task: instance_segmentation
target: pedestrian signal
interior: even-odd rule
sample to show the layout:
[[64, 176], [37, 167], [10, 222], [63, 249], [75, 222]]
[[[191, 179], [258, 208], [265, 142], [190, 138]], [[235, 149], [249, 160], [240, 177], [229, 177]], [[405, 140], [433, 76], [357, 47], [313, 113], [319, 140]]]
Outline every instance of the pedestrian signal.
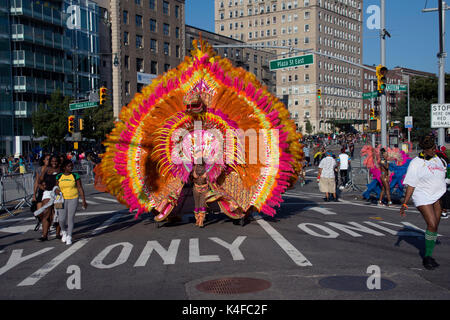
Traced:
[[104, 87], [101, 87], [99, 91], [99, 101], [100, 105], [104, 105], [106, 101], [106, 90], [108, 90]]
[[377, 85], [377, 90], [379, 94], [385, 94], [386, 84], [386, 75], [388, 71], [388, 70], [385, 66], [379, 65], [376, 67]]
[[72, 115], [68, 117], [68, 130], [70, 133], [74, 133], [75, 131], [75, 116]]
[[321, 89], [317, 89], [317, 95], [318, 99], [321, 99]]

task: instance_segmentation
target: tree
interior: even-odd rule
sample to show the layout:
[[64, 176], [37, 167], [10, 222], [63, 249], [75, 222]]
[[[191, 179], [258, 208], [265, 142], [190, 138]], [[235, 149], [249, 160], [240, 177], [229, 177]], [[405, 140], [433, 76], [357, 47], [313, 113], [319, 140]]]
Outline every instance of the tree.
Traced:
[[313, 130], [312, 127], [311, 122], [310, 124], [309, 118], [305, 123], [305, 129], [309, 136], [311, 134]]
[[46, 148], [54, 152], [57, 147], [60, 151], [64, 141], [65, 137], [68, 132], [67, 118], [69, 113], [69, 107], [70, 97], [64, 97], [59, 90], [53, 92], [50, 98], [46, 105], [40, 104], [37, 111], [32, 114], [32, 122], [34, 130], [34, 135], [38, 137], [46, 137], [42, 144]]
[[98, 142], [102, 142], [106, 138], [106, 134], [110, 133], [114, 126], [114, 120], [113, 109], [108, 100], [105, 105], [103, 105], [96, 107], [85, 109], [82, 116], [84, 121], [84, 128], [82, 132], [83, 137], [90, 139], [94, 139]]
[[[410, 114], [413, 118], [413, 130], [411, 130], [411, 136], [412, 140], [417, 141], [419, 137], [430, 132], [431, 130], [431, 104], [438, 102], [438, 78], [430, 78], [416, 77], [411, 79], [410, 84]], [[392, 113], [392, 120], [398, 120], [404, 126], [404, 117], [407, 116], [407, 94], [401, 100], [397, 108]], [[446, 86], [446, 97], [450, 96], [450, 90], [449, 86]], [[446, 74], [446, 83], [450, 83], [450, 74]]]

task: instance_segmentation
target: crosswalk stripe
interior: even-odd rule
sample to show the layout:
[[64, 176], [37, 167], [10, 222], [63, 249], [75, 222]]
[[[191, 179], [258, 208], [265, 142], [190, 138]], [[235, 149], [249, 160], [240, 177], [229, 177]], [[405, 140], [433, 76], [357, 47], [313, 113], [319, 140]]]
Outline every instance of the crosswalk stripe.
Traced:
[[[87, 204], [95, 205], [99, 205], [100, 203], [94, 201], [88, 200], [86, 200]], [[82, 201], [81, 197], [79, 200], [80, 204]]]
[[111, 202], [118, 203], [118, 201], [116, 199], [103, 197], [93, 197], [98, 200], [102, 200]]

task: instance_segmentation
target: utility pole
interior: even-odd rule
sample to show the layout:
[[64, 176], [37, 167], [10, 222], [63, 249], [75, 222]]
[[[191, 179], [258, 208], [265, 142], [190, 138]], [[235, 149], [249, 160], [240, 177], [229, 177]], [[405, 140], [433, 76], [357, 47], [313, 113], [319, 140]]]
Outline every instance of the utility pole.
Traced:
[[[438, 91], [438, 104], [445, 104], [445, 60], [446, 56], [445, 47], [445, 10], [449, 10], [450, 8], [443, 0], [438, 0], [438, 8], [428, 9], [423, 9], [422, 12], [430, 12], [439, 11], [439, 51], [437, 55], [438, 59], [439, 70]], [[438, 145], [445, 145], [445, 128], [438, 128]]]
[[[380, 54], [381, 58], [381, 65], [386, 67], [386, 48], [385, 39], [386, 35], [385, 22], [385, 0], [380, 0], [381, 4], [381, 16], [380, 23], [381, 21], [380, 30], [380, 46], [381, 50]], [[387, 123], [386, 125], [387, 120], [386, 99], [386, 95], [382, 93], [381, 98], [380, 110], [381, 112], [381, 146], [386, 149], [387, 146]]]
[[[408, 118], [410, 115], [410, 76], [408, 75], [407, 92], [408, 97], [407, 98], [407, 110]], [[408, 128], [408, 141], [410, 144], [411, 140], [411, 138], [410, 131], [411, 133], [411, 128]]]
[[[376, 134], [377, 133], [373, 132], [371, 134], [372, 147], [375, 148], [376, 146], [375, 139], [376, 141]], [[370, 89], [372, 93], [374, 90], [374, 85], [373, 80], [370, 80]], [[371, 107], [375, 112], [374, 98], [373, 96], [371, 99]]]

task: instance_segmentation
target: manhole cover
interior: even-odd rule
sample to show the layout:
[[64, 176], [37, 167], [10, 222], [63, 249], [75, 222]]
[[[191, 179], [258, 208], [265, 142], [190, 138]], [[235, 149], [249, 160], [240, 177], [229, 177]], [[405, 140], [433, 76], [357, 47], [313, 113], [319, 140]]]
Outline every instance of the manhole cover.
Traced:
[[247, 293], [265, 290], [271, 287], [271, 283], [265, 280], [252, 278], [222, 278], [208, 281], [201, 283], [196, 286], [197, 290], [207, 293], [222, 294], [236, 294]]
[[335, 276], [331, 277], [327, 277], [320, 280], [319, 283], [322, 287], [342, 291], [381, 291], [390, 290], [396, 287], [395, 283], [389, 280], [381, 279], [380, 284], [380, 289], [368, 289], [367, 283], [368, 277], [360, 276]]

